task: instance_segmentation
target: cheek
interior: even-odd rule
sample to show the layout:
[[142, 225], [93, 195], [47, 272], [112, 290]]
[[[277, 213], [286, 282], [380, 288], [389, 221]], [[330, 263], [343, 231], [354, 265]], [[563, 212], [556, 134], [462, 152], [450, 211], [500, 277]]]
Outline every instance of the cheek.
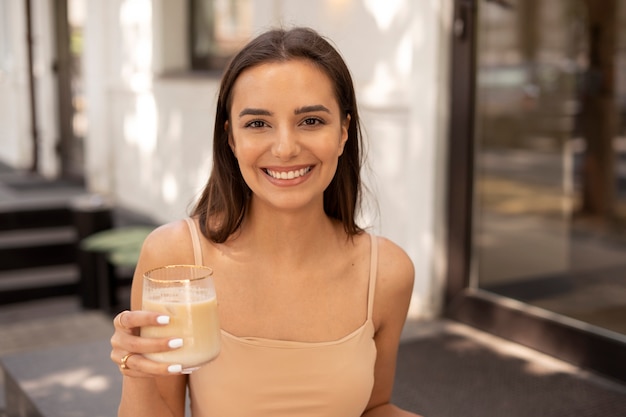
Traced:
[[256, 152], [254, 144], [252, 142], [243, 140], [238, 140], [240, 141], [234, 141], [235, 147], [237, 153], [241, 158], [245, 158], [248, 157]]
[[237, 139], [233, 139], [231, 147], [235, 156], [239, 162], [241, 168], [245, 170], [247, 166], [254, 164], [254, 161], [258, 159], [263, 152], [262, 144], [258, 141], [250, 140], [246, 140], [240, 137]]

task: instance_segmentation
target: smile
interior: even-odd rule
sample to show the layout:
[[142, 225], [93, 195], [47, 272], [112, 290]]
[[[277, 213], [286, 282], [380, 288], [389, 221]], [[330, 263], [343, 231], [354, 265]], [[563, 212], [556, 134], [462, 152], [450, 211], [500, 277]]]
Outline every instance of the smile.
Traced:
[[263, 169], [267, 174], [273, 178], [278, 179], [292, 179], [300, 177], [305, 175], [311, 170], [311, 166], [297, 170], [289, 171], [273, 171], [269, 169]]

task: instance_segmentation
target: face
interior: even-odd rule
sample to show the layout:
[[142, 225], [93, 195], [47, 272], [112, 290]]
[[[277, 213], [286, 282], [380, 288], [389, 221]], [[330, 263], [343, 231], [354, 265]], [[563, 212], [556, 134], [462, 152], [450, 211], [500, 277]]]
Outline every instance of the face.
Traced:
[[331, 181], [336, 171], [338, 159], [342, 153], [348, 136], [349, 116], [343, 118], [334, 93], [333, 84], [327, 75], [307, 60], [292, 60], [284, 62], [268, 63], [253, 67], [241, 73], [233, 86], [231, 116], [225, 127], [229, 132], [229, 144], [238, 161], [242, 176], [253, 193], [253, 204], [260, 204], [283, 210], [294, 210], [308, 207], [323, 208], [323, 193]]

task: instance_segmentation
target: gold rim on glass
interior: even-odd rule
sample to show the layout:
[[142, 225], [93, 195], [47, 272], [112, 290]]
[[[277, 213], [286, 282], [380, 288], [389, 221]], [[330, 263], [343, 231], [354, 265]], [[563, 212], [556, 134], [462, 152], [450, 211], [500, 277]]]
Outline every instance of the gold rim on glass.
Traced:
[[[181, 283], [192, 282], [207, 278], [212, 276], [213, 272], [211, 268], [205, 266], [199, 265], [191, 265], [180, 264], [176, 265], [169, 265], [157, 267], [149, 270], [143, 273], [143, 277], [148, 280], [152, 282], [159, 283]], [[161, 270], [181, 268], [192, 268], [198, 270], [202, 270], [206, 272], [206, 274], [198, 277], [186, 279], [165, 279], [153, 278], [148, 275], [154, 271]]]

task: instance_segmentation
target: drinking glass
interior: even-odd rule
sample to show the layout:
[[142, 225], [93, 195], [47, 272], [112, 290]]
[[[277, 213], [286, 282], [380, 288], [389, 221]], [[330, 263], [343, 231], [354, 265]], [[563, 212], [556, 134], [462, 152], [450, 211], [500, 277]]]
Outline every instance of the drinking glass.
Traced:
[[183, 338], [183, 347], [169, 351], [145, 354], [145, 357], [158, 362], [182, 365], [183, 373], [190, 373], [212, 360], [220, 353], [220, 330], [217, 309], [216, 293], [211, 268], [194, 265], [169, 265], [150, 270], [144, 274], [143, 287], [142, 310], [157, 312], [170, 317], [170, 322], [166, 325], [141, 327], [141, 337], [176, 338]]

